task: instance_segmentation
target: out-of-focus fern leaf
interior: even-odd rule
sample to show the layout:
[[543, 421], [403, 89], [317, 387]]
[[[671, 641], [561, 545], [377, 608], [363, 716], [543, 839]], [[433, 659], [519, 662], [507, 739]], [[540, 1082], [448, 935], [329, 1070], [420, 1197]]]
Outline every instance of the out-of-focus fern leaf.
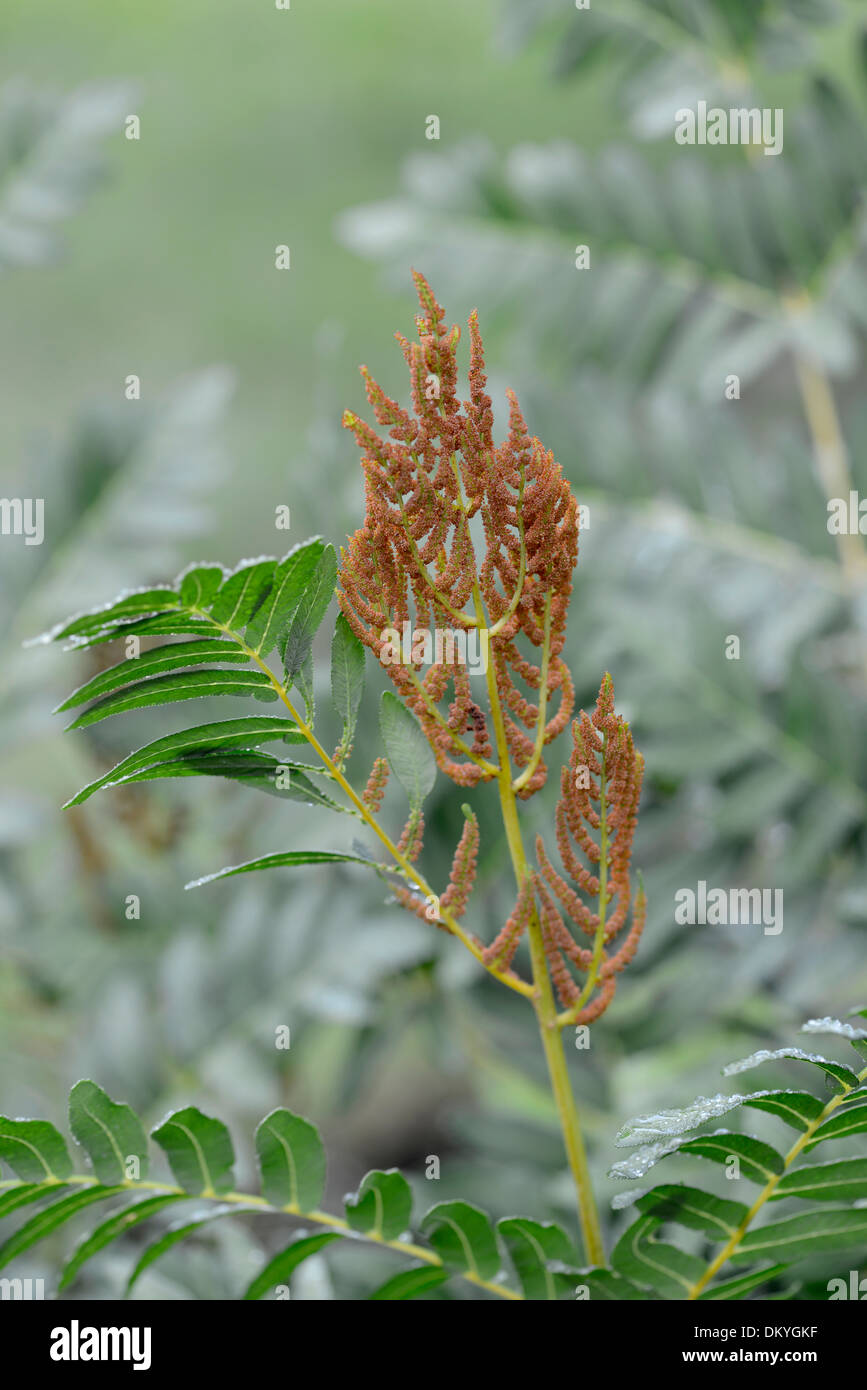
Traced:
[[61, 97], [19, 79], [0, 88], [0, 271], [17, 267], [32, 267], [55, 259], [61, 247], [55, 227], [76, 212], [104, 174], [103, 144], [107, 137], [120, 131], [123, 117], [129, 110], [132, 93], [127, 84], [93, 83]]

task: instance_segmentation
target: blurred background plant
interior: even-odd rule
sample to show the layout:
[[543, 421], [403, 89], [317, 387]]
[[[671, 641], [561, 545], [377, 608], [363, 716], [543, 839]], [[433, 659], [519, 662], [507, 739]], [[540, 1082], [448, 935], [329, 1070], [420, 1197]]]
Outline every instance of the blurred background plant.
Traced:
[[[164, 579], [190, 561], [276, 552], [317, 531], [338, 543], [362, 514], [354, 445], [339, 429], [342, 406], [365, 411], [355, 364], [365, 359], [387, 391], [403, 389], [390, 331], [413, 314], [409, 265], [429, 275], [453, 322], [479, 307], [501, 437], [507, 384], [588, 508], [565, 656], [585, 706], [608, 668], [649, 768], [634, 862], [643, 868], [651, 910], [642, 950], [605, 1021], [571, 1063], [604, 1197], [615, 1129], [632, 1114], [719, 1089], [719, 1068], [735, 1053], [787, 1038], [804, 1016], [838, 1013], [867, 998], [864, 743], [867, 587], [863, 537], [828, 534], [826, 500], [867, 488], [863, 391], [867, 298], [864, 21], [857, 5], [816, 0], [613, 0], [581, 12], [568, 0], [445, 1], [423, 16], [394, 0], [241, 15], [230, 0], [124, 7], [83, 0], [74, 15], [50, 0], [0, 15], [0, 290], [6, 307], [0, 394], [6, 437], [3, 495], [46, 497], [45, 544], [2, 538], [4, 788], [0, 809], [0, 1109], [58, 1119], [68, 1085], [87, 1074], [157, 1122], [170, 1104], [201, 1103], [243, 1131], [271, 1104], [291, 1104], [323, 1126], [338, 1196], [372, 1164], [408, 1168], [430, 1196], [425, 1157], [443, 1160], [435, 1197], [478, 1199], [491, 1211], [569, 1218], [572, 1200], [532, 1019], [448, 943], [346, 871], [222, 884], [185, 896], [185, 880], [272, 847], [341, 847], [331, 822], [233, 787], [135, 787], [61, 814], [60, 802], [128, 749], [102, 728], [64, 740], [49, 712], [70, 687], [70, 658], [19, 643], [68, 613], [125, 586]], [[280, 1233], [216, 1225], [201, 1246], [142, 1279], [138, 1296], [211, 1298], [237, 1294], [247, 1256]], [[784, 108], [786, 141], [778, 158], [674, 144], [674, 111], [697, 103]], [[674, 893], [697, 884], [783, 888], [784, 931], [676, 925]], [[483, 837], [474, 929], [488, 939], [509, 910], [505, 852], [483, 790], [476, 799]], [[425, 869], [444, 882], [462, 816], [449, 786], [437, 785], [430, 802]], [[299, 1272], [293, 1297], [354, 1296], [357, 1265], [351, 1252]], [[125, 1258], [107, 1255], [75, 1289], [80, 1297], [112, 1296]], [[554, 780], [527, 808], [528, 835], [550, 824]], [[140, 743], [166, 729], [166, 720], [139, 712]], [[292, 271], [273, 269], [278, 243], [292, 246]], [[141, 141], [122, 138], [128, 113], [141, 114]], [[142, 401], [124, 400], [123, 381], [141, 375]], [[290, 536], [273, 526], [278, 505], [291, 507]], [[441, 141], [424, 139], [428, 114], [441, 117]], [[362, 718], [355, 765], [370, 765]], [[273, 1046], [279, 1025], [291, 1026], [289, 1051]], [[575, 269], [580, 244], [590, 247], [590, 270]], [[729, 375], [740, 377], [740, 399], [725, 399]]]

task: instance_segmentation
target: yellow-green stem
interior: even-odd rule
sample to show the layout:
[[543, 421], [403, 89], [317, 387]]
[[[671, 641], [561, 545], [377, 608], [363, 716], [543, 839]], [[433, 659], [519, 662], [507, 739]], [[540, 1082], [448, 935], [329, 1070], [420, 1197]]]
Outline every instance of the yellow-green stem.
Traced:
[[[440, 900], [420, 872], [397, 847], [380, 825], [346, 778], [341, 769], [328, 754], [292, 702], [284, 686], [259, 654], [236, 633], [225, 625], [213, 623], [235, 642], [268, 678], [274, 690], [300, 731], [368, 826], [402, 870], [410, 883], [415, 884], [424, 897]], [[483, 961], [483, 948], [464, 931], [455, 918], [439, 904], [440, 918], [450, 931], [488, 972], [515, 991], [530, 996], [533, 987]], [[193, 609], [197, 616], [209, 618], [203, 611]]]
[[[534, 993], [534, 1006], [554, 1097], [560, 1120], [566, 1152], [576, 1191], [585, 1258], [594, 1265], [604, 1264], [605, 1257], [600, 1224], [579, 1115], [570, 1080], [538, 915], [534, 906], [528, 926]], [[487, 670], [487, 687], [500, 767], [498, 786], [503, 822], [517, 884], [521, 888], [529, 874], [518, 817], [516, 796], [512, 783], [508, 745], [493, 660]], [[482, 598], [477, 584], [474, 596], [478, 617], [482, 609]]]
[[[428, 1248], [407, 1241], [386, 1239], [375, 1231], [355, 1232], [345, 1219], [319, 1210], [305, 1211], [293, 1203], [278, 1208], [259, 1196], [240, 1192], [216, 1193], [208, 1189], [199, 1194], [192, 1194], [175, 1185], [149, 1180], [125, 1180], [117, 1186], [136, 1191], [150, 1191], [191, 1198], [198, 1196], [224, 1204], [237, 1205], [241, 1208], [299, 1217], [383, 1246], [433, 1266], [443, 1266], [443, 1260]], [[460, 1277], [502, 1298], [509, 1300], [521, 1300], [523, 1295], [504, 1285], [485, 1280], [471, 1269], [459, 1272]], [[98, 1179], [87, 1175], [74, 1175], [67, 1177], [54, 1179], [44, 1185], [62, 1187], [70, 1185], [99, 1187]], [[15, 1180], [0, 1181], [0, 1190], [25, 1185]]]

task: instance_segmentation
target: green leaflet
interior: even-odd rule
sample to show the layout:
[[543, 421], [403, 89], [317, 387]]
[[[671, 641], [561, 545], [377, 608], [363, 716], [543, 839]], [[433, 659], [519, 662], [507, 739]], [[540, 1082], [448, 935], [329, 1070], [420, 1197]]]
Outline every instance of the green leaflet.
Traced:
[[125, 785], [155, 780], [199, 776], [220, 776], [263, 791], [279, 798], [320, 806], [348, 814], [348, 810], [323, 792], [312, 782], [308, 774], [325, 777], [329, 775], [326, 768], [280, 760], [272, 755], [250, 750], [215, 750], [199, 755], [189, 755], [134, 772], [110, 785]]
[[143, 652], [138, 657], [130, 657], [101, 672], [76, 690], [61, 704], [52, 713], [59, 713], [155, 674], [184, 669], [193, 665], [215, 662], [244, 663], [248, 658], [235, 644], [223, 638], [209, 638], [163, 646]]
[[120, 1186], [107, 1187], [99, 1186], [88, 1186], [72, 1193], [31, 1218], [0, 1246], [0, 1268], [4, 1267], [13, 1259], [47, 1236], [77, 1213], [92, 1204], [122, 1194], [128, 1194], [128, 1189]]
[[179, 589], [181, 604], [187, 608], [207, 609], [227, 576], [221, 564], [192, 565], [180, 575], [177, 582]]
[[723, 1069], [723, 1074], [727, 1076], [735, 1075], [772, 1061], [781, 1060], [795, 1060], [805, 1062], [817, 1067], [846, 1088], [852, 1088], [858, 1085], [858, 1077], [848, 1068], [816, 1054], [810, 1054], [796, 1047], [783, 1047], [772, 1051], [763, 1049], [737, 1062], [730, 1064]]
[[[175, 1223], [144, 1251], [132, 1272], [126, 1285], [125, 1296], [129, 1295], [133, 1287], [145, 1270], [170, 1249], [201, 1228], [224, 1216], [241, 1212], [255, 1212], [262, 1209], [232, 1204], [226, 1204], [211, 1209], [202, 1216], [191, 1220], [186, 1217]], [[182, 1197], [175, 1200], [187, 1200]]]
[[396, 1168], [385, 1171], [374, 1170], [365, 1175], [357, 1192], [345, 1198], [346, 1217], [351, 1228], [364, 1233], [373, 1233], [386, 1240], [396, 1239], [407, 1231], [411, 1221], [412, 1195], [408, 1182]]
[[346, 746], [352, 741], [358, 712], [364, 689], [365, 669], [365, 649], [360, 640], [356, 637], [342, 611], [337, 618], [331, 649], [331, 692], [334, 705], [343, 725], [343, 741]]
[[121, 640], [125, 642], [130, 636], [197, 636], [212, 639], [219, 635], [211, 619], [192, 616], [180, 609], [175, 611], [137, 620], [122, 627], [100, 631], [87, 638], [75, 639], [73, 650], [88, 649], [107, 642]]
[[554, 1223], [543, 1223], [524, 1218], [507, 1218], [497, 1222], [497, 1230], [508, 1250], [526, 1299], [554, 1301], [561, 1295], [567, 1282], [570, 1287], [575, 1284], [575, 1278], [553, 1271], [550, 1267], [551, 1261], [570, 1262], [576, 1257], [572, 1244], [565, 1232]]
[[770, 1200], [778, 1200], [788, 1197], [796, 1197], [821, 1201], [867, 1199], [867, 1158], [856, 1158], [833, 1161], [799, 1169], [788, 1173], [781, 1179]]
[[699, 1295], [697, 1301], [723, 1301], [739, 1299], [745, 1294], [783, 1273], [788, 1267], [784, 1264], [775, 1264], [766, 1268], [719, 1284], [706, 1290]]
[[750, 1262], [760, 1258], [790, 1262], [819, 1252], [840, 1250], [867, 1242], [867, 1209], [839, 1208], [799, 1215], [747, 1232], [740, 1246], [731, 1257], [734, 1262]]
[[95, 791], [114, 785], [132, 772], [165, 762], [170, 762], [179, 756], [196, 754], [219, 749], [225, 750], [237, 747], [251, 748], [266, 742], [281, 741], [287, 744], [298, 744], [306, 741], [293, 721], [283, 718], [262, 715], [230, 720], [212, 722], [159, 738], [137, 750], [119, 762], [107, 773], [82, 789], [76, 796], [66, 803], [66, 807], [78, 804], [88, 799]]
[[324, 617], [333, 596], [337, 577], [337, 560], [334, 546], [328, 545], [322, 551], [290, 626], [283, 639], [278, 645], [288, 683], [295, 679], [309, 661], [313, 638]]
[[370, 1301], [383, 1301], [410, 1300], [429, 1292], [445, 1283], [449, 1277], [448, 1271], [439, 1266], [423, 1265], [400, 1272], [391, 1278], [370, 1295]]
[[263, 1192], [268, 1202], [278, 1207], [291, 1206], [301, 1211], [313, 1211], [321, 1200], [325, 1182], [326, 1162], [324, 1150], [318, 1130], [311, 1122], [281, 1107], [267, 1115], [257, 1128], [255, 1140], [261, 1175]]
[[[140, 1255], [127, 1283], [128, 1294], [144, 1272], [163, 1254], [212, 1221], [232, 1213], [275, 1215], [288, 1210], [333, 1227], [329, 1230], [296, 1238], [253, 1280], [244, 1297], [257, 1300], [288, 1277], [300, 1262], [336, 1239], [345, 1238], [345, 1226], [378, 1242], [389, 1242], [412, 1257], [416, 1247], [400, 1243], [411, 1222], [411, 1190], [398, 1170], [368, 1172], [355, 1195], [347, 1199], [345, 1223], [318, 1210], [325, 1179], [325, 1156], [317, 1130], [309, 1121], [282, 1108], [264, 1118], [256, 1133], [263, 1197], [231, 1193], [233, 1154], [231, 1135], [222, 1123], [191, 1106], [170, 1114], [151, 1134], [165, 1153], [179, 1187], [154, 1192], [140, 1175], [146, 1168], [145, 1138], [140, 1122], [130, 1107], [113, 1102], [95, 1082], [78, 1082], [70, 1094], [70, 1123], [79, 1142], [87, 1149], [97, 1173], [123, 1173], [122, 1181], [111, 1185], [70, 1173], [70, 1183], [49, 1176], [44, 1154], [60, 1169], [66, 1150], [61, 1136], [44, 1122], [7, 1121], [3, 1137], [15, 1149], [18, 1166], [37, 1171], [42, 1181], [20, 1181], [0, 1193], [0, 1218], [44, 1200], [48, 1204], [0, 1246], [0, 1266], [21, 1254], [93, 1204], [122, 1197], [126, 1200], [82, 1238], [64, 1267], [59, 1288], [68, 1289], [84, 1265], [126, 1233], [175, 1204], [200, 1196], [215, 1205], [187, 1214], [159, 1234]], [[456, 1271], [472, 1279], [502, 1279], [496, 1235], [486, 1215], [470, 1204], [456, 1201], [439, 1204], [426, 1214], [423, 1224], [443, 1264], [417, 1266], [399, 1273], [371, 1295], [374, 1301], [409, 1300], [441, 1285]], [[504, 1223], [503, 1232], [527, 1285], [546, 1290], [570, 1289], [578, 1272], [561, 1264], [573, 1254], [566, 1235], [557, 1227], [518, 1218]], [[138, 1174], [126, 1177], [127, 1159], [137, 1159]]]
[[705, 1266], [703, 1261], [678, 1249], [653, 1238], [652, 1233], [659, 1223], [657, 1217], [642, 1215], [621, 1237], [612, 1254], [612, 1264], [618, 1273], [635, 1282], [648, 1285], [667, 1298], [683, 1299], [704, 1272]]
[[187, 1107], [169, 1115], [151, 1134], [166, 1154], [173, 1173], [179, 1185], [193, 1195], [216, 1195], [231, 1188], [234, 1153], [229, 1131], [221, 1121], [205, 1115], [195, 1107]]
[[736, 1158], [741, 1168], [741, 1175], [764, 1185], [771, 1176], [782, 1171], [782, 1156], [769, 1145], [746, 1134], [736, 1134], [729, 1130], [717, 1130], [712, 1134], [696, 1134], [695, 1138], [668, 1138], [635, 1150], [627, 1157], [610, 1166], [610, 1176], [637, 1179], [644, 1176], [662, 1159], [671, 1154], [691, 1154], [699, 1158], [708, 1158], [717, 1163], [728, 1163], [729, 1159]]
[[772, 1146], [750, 1136], [732, 1132], [728, 1133], [698, 1136], [681, 1144], [678, 1152], [692, 1154], [725, 1165], [731, 1157], [737, 1158], [741, 1175], [764, 1185], [770, 1177], [783, 1171], [784, 1159]]
[[148, 1171], [147, 1139], [141, 1121], [127, 1104], [113, 1102], [101, 1088], [90, 1080], [80, 1080], [72, 1089], [69, 1100], [69, 1121], [72, 1134], [87, 1152], [99, 1182], [105, 1185], [120, 1183], [129, 1178], [144, 1179]]
[[171, 588], [164, 587], [127, 592], [105, 607], [79, 614], [34, 641], [59, 641], [74, 637], [90, 637], [124, 625], [134, 619], [170, 610], [179, 605], [179, 595]]
[[139, 1201], [111, 1216], [84, 1239], [64, 1268], [58, 1286], [58, 1291], [62, 1291], [71, 1284], [84, 1264], [93, 1256], [126, 1231], [146, 1220], [170, 1204], [189, 1199], [173, 1194], [163, 1194]]
[[289, 851], [273, 853], [237, 866], [227, 867], [186, 884], [184, 888], [191, 889], [224, 878], [244, 873], [277, 867], [292, 867], [305, 864], [316, 864], [336, 862], [351, 862], [363, 864], [370, 869], [373, 862], [358, 855], [345, 853], [318, 851]]
[[427, 1234], [434, 1248], [447, 1267], [471, 1273], [482, 1279], [491, 1280], [500, 1268], [500, 1258], [494, 1230], [487, 1216], [478, 1207], [462, 1201], [447, 1201], [436, 1205], [425, 1214], [420, 1229]]
[[810, 1093], [789, 1091], [767, 1093], [746, 1098], [743, 1103], [748, 1106], [766, 1111], [776, 1116], [795, 1129], [803, 1131], [822, 1113], [823, 1103]]
[[47, 1198], [51, 1196], [61, 1196], [69, 1191], [68, 1184], [58, 1183], [38, 1182], [40, 1183], [22, 1183], [12, 1187], [0, 1194], [0, 1220], [22, 1207]]
[[86, 727], [121, 712], [191, 699], [228, 695], [237, 697], [251, 694], [260, 700], [275, 701], [278, 697], [268, 677], [262, 672], [250, 669], [230, 670], [192, 671], [158, 677], [144, 681], [108, 696], [97, 702], [66, 727], [69, 730]]
[[856, 1104], [838, 1112], [821, 1124], [805, 1147], [805, 1152], [808, 1152], [820, 1143], [834, 1139], [846, 1138], [853, 1134], [867, 1132], [867, 1104]]
[[733, 1235], [749, 1212], [745, 1204], [716, 1197], [699, 1189], [682, 1185], [663, 1185], [655, 1188], [637, 1201], [637, 1208], [644, 1214], [651, 1215], [659, 1222], [675, 1222], [704, 1232], [714, 1240], [724, 1241]]
[[[622, 1126], [615, 1137], [615, 1144], [620, 1147], [648, 1145], [648, 1153], [653, 1160], [662, 1153], [657, 1144], [666, 1144], [674, 1137], [698, 1128], [704, 1123], [728, 1113], [757, 1096], [764, 1096], [767, 1092], [756, 1092], [749, 1096], [720, 1094], [710, 1097], [700, 1096], [685, 1107], [666, 1109], [632, 1118]], [[640, 1176], [637, 1171], [630, 1176]]]
[[435, 785], [436, 765], [434, 756], [417, 720], [396, 695], [386, 690], [382, 695], [380, 707], [380, 728], [390, 767], [408, 797], [412, 809], [417, 810]]
[[273, 1259], [251, 1283], [244, 1294], [244, 1300], [262, 1299], [263, 1295], [276, 1285], [284, 1284], [299, 1265], [306, 1259], [334, 1241], [341, 1238], [339, 1232], [325, 1232], [295, 1241]]
[[8, 1164], [24, 1182], [41, 1182], [47, 1179], [61, 1180], [73, 1174], [73, 1167], [64, 1139], [53, 1125], [46, 1121], [32, 1120], [16, 1120], [0, 1116], [0, 1159]]
[[585, 1288], [589, 1294], [589, 1301], [643, 1301], [654, 1296], [621, 1275], [605, 1268], [599, 1268], [586, 1271], [578, 1271], [572, 1280], [577, 1289]]
[[210, 613], [214, 621], [235, 632], [241, 631], [252, 619], [258, 608], [269, 593], [276, 563], [273, 559], [264, 558], [256, 561], [241, 563], [222, 584], [212, 602]]
[[308, 588], [316, 583], [315, 573], [325, 545], [320, 538], [314, 538], [294, 548], [275, 568], [270, 589], [247, 627], [245, 641], [263, 658], [284, 640], [289, 627]]

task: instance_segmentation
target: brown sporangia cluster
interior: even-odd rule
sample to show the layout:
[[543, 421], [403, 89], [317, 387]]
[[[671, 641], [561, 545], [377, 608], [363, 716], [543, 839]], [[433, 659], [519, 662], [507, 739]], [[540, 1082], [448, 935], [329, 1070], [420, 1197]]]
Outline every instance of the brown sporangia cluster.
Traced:
[[[508, 749], [516, 769], [526, 768], [533, 757], [542, 681], [541, 650], [548, 644], [544, 745], [568, 725], [574, 702], [573, 687], [561, 653], [578, 542], [578, 508], [560, 467], [539, 441], [529, 435], [514, 394], [510, 394], [509, 435], [501, 445], [494, 444], [491, 399], [486, 393], [483, 347], [475, 312], [470, 319], [469, 400], [458, 400], [457, 325], [450, 327], [423, 276], [413, 273], [422, 311], [417, 318], [418, 342], [398, 336], [410, 374], [412, 410], [401, 408], [362, 367], [368, 398], [382, 434], [350, 412], [343, 419], [360, 446], [365, 477], [365, 519], [343, 551], [339, 580], [339, 605], [357, 636], [382, 661], [395, 687], [418, 718], [442, 770], [459, 785], [471, 786], [496, 776], [490, 714], [481, 702], [482, 675], [470, 676], [465, 664], [451, 660], [393, 662], [387, 656], [393, 630], [466, 633], [469, 641], [479, 641], [478, 626], [489, 631], [488, 658], [503, 710]], [[546, 768], [542, 758], [517, 793], [528, 798], [545, 782]]]
[[[605, 674], [592, 718], [583, 711], [573, 725], [573, 748], [569, 763], [561, 772], [561, 795], [556, 808], [556, 836], [565, 878], [550, 862], [540, 836], [536, 843], [539, 870], [534, 879], [540, 907], [542, 936], [552, 978], [564, 1008], [574, 1008], [586, 992], [587, 973], [592, 971], [593, 985], [572, 1022], [591, 1023], [604, 1012], [614, 995], [617, 975], [633, 958], [645, 923], [646, 901], [640, 887], [632, 908], [629, 868], [643, 774], [644, 758], [635, 750], [628, 724], [615, 712], [612, 676]], [[594, 950], [604, 902], [605, 916], [597, 968], [593, 970]], [[629, 920], [631, 907], [631, 924], [614, 955], [608, 949]], [[590, 941], [591, 945], [579, 946], [564, 918]], [[569, 965], [585, 975], [585, 991], [575, 979]]]
[[[397, 690], [418, 719], [440, 767], [457, 784], [469, 787], [497, 776], [502, 755], [517, 797], [528, 798], [544, 784], [548, 772], [541, 752], [572, 720], [575, 692], [562, 653], [578, 543], [578, 507], [560, 467], [540, 442], [529, 434], [514, 393], [509, 392], [509, 424], [505, 442], [496, 445], [477, 314], [469, 316], [469, 400], [458, 399], [458, 326], [449, 326], [424, 277], [413, 272], [421, 308], [414, 343], [397, 334], [409, 370], [412, 409], [400, 407], [362, 367], [368, 399], [382, 434], [350, 412], [343, 419], [361, 447], [365, 486], [365, 519], [342, 552], [338, 601], [353, 631], [382, 663]], [[604, 1011], [614, 994], [617, 974], [633, 956], [645, 920], [643, 891], [636, 898], [630, 928], [616, 954], [608, 949], [630, 913], [629, 863], [643, 768], [625, 721], [614, 713], [611, 677], [604, 677], [593, 717], [583, 713], [573, 725], [573, 756], [562, 774], [555, 828], [565, 877], [551, 865], [540, 838], [537, 843], [539, 869], [525, 876], [511, 916], [480, 958], [498, 972], [508, 973], [525, 930], [538, 921], [553, 984], [575, 1023], [590, 1023]], [[448, 889], [437, 902], [400, 883], [393, 889], [399, 902], [425, 920], [464, 914], [475, 876], [479, 837], [476, 819], [467, 809], [467, 820], [455, 853]], [[415, 646], [416, 634], [443, 631], [477, 640], [482, 626], [488, 635], [488, 687], [446, 648]], [[417, 810], [410, 816], [397, 847], [413, 863], [422, 848], [423, 819]], [[362, 798], [368, 809], [379, 811], [388, 773], [386, 760], [377, 759]], [[497, 746], [488, 699], [491, 684], [496, 690], [506, 748]], [[399, 661], [394, 659], [394, 631], [402, 637]], [[590, 942], [581, 946], [566, 921]]]
[[[478, 820], [470, 808], [464, 807], [466, 821], [454, 855], [448, 885], [439, 902], [430, 903], [402, 885], [393, 886], [394, 896], [403, 906], [425, 920], [434, 921], [440, 927], [445, 926], [439, 919], [441, 910], [448, 911], [453, 918], [460, 918], [464, 913], [475, 881], [479, 842]], [[403, 840], [413, 834], [414, 818], [410, 817], [398, 847], [403, 850]], [[419, 816], [418, 844], [420, 849], [423, 822]]]

